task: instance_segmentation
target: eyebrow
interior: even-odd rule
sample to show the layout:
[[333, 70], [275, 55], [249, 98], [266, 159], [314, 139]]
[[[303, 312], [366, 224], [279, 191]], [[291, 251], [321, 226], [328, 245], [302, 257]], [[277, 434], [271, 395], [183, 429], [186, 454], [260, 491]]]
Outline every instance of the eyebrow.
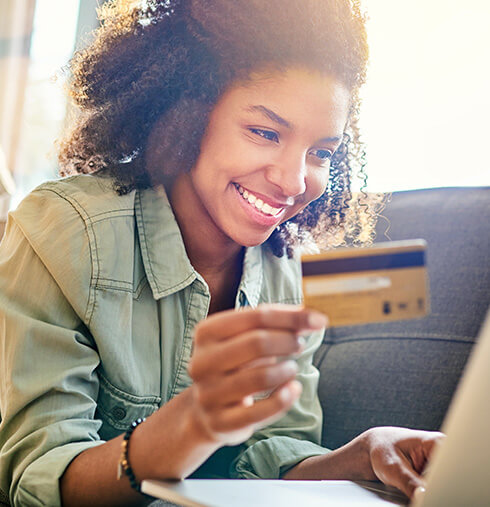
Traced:
[[247, 111], [254, 112], [259, 112], [266, 116], [271, 120], [280, 125], [292, 130], [294, 128], [292, 124], [270, 109], [262, 105], [252, 105], [247, 108]]
[[[252, 105], [247, 108], [247, 111], [252, 112], [257, 112], [261, 113], [268, 118], [274, 122], [291, 130], [294, 130], [294, 125], [270, 109], [262, 105]], [[334, 136], [330, 137], [326, 137], [319, 140], [319, 142], [332, 143], [336, 143], [341, 140], [341, 136]]]

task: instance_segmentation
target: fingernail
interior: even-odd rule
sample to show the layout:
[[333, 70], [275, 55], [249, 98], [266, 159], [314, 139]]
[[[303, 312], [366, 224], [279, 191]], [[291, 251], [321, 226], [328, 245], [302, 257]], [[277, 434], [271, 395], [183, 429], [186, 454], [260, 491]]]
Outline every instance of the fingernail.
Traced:
[[299, 382], [294, 380], [290, 382], [280, 390], [279, 395], [283, 402], [288, 402], [292, 400], [296, 400], [302, 392], [302, 386]]
[[414, 500], [421, 496], [425, 493], [426, 490], [425, 487], [421, 486], [418, 486], [414, 491], [413, 496]]
[[282, 388], [279, 393], [279, 396], [283, 402], [289, 402], [291, 399], [291, 393], [288, 386], [286, 386]]
[[253, 396], [246, 396], [242, 401], [244, 406], [247, 407], [249, 407], [253, 405], [254, 404], [254, 400]]
[[288, 360], [283, 363], [283, 367], [286, 371], [287, 374], [296, 374], [298, 370], [298, 368], [297, 363], [293, 360]]
[[308, 324], [310, 328], [315, 329], [326, 327], [328, 324], [328, 318], [324, 315], [320, 313], [316, 312], [311, 312], [308, 317]]
[[296, 380], [295, 380], [290, 383], [290, 392], [292, 397], [295, 398], [299, 397], [302, 391], [302, 386], [300, 382]]
[[297, 345], [299, 350], [303, 350], [304, 347], [306, 343], [305, 338], [302, 336], [297, 336], [296, 341], [297, 341]]

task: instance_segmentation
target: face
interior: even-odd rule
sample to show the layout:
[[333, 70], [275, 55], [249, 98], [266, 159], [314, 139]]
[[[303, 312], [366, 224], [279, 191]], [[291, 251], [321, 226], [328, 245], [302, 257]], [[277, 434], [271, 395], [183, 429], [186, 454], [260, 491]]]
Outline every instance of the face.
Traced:
[[193, 169], [183, 177], [187, 179], [185, 206], [192, 207], [194, 215], [193, 223], [198, 223], [201, 230], [207, 230], [207, 238], [213, 238], [216, 234], [242, 246], [251, 246], [263, 243], [278, 225], [294, 216], [324, 192], [329, 178], [330, 158], [340, 144], [349, 110], [349, 93], [341, 83], [331, 77], [298, 69], [274, 74], [257, 74], [245, 83], [231, 87], [220, 99], [211, 113], [209, 123], [201, 145], [200, 155]]

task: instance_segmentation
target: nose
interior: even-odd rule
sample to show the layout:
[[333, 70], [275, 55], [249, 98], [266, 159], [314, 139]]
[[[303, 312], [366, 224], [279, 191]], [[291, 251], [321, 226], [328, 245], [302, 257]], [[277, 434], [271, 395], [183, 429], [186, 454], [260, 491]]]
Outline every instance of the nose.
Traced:
[[279, 188], [284, 197], [295, 197], [304, 193], [306, 189], [306, 168], [305, 155], [301, 154], [294, 157], [289, 156], [285, 157], [281, 157], [266, 169], [266, 179], [275, 186]]

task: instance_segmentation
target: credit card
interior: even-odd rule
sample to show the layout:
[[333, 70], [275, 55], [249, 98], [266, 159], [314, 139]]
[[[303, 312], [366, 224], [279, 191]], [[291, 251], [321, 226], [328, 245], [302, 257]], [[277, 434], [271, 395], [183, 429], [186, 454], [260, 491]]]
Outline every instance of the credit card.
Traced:
[[302, 255], [303, 290], [305, 307], [318, 310], [328, 316], [330, 326], [348, 326], [376, 322], [391, 321], [424, 317], [429, 311], [429, 299], [428, 278], [426, 266], [426, 241], [418, 239], [374, 244], [364, 248], [340, 248], [318, 254]]

